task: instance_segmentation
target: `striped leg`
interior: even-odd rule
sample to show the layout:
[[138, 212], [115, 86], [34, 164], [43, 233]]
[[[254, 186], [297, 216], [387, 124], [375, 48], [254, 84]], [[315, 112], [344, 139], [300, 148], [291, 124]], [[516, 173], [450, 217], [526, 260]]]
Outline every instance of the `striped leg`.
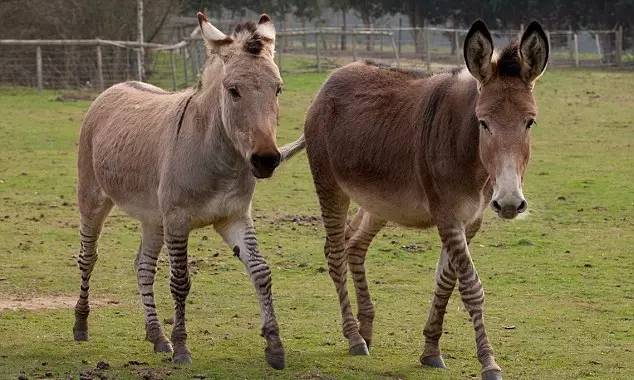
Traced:
[[266, 340], [265, 357], [270, 366], [276, 369], [283, 369], [285, 365], [285, 354], [279, 334], [279, 330], [274, 311], [271, 289], [272, 285], [271, 274], [269, 267], [259, 252], [255, 230], [250, 216], [247, 215], [240, 219], [217, 225], [216, 229], [233, 251], [235, 256], [239, 258], [245, 266], [254, 286], [260, 303], [262, 323], [262, 330], [261, 334]]
[[[425, 342], [425, 348], [421, 358], [421, 363], [433, 367], [442, 368], [446, 368], [439, 346], [439, 340], [442, 334], [442, 327], [447, 304], [455, 286], [457, 279], [456, 273], [450, 263], [448, 257], [447, 249], [443, 247], [437, 266], [435, 275], [436, 285], [428, 319], [424, 330]], [[466, 228], [466, 237], [468, 245], [480, 228], [482, 219], [480, 217]]]
[[188, 268], [187, 253], [187, 248], [189, 231], [183, 228], [181, 223], [170, 224], [169, 222], [165, 224], [165, 234], [164, 238], [168, 250], [170, 269], [170, 288], [175, 305], [174, 324], [171, 336], [171, 340], [173, 345], [173, 362], [176, 364], [188, 364], [192, 362], [191, 353], [186, 345], [187, 335], [185, 323], [185, 309], [186, 301], [191, 285]]
[[103, 197], [97, 199], [93, 199], [89, 202], [84, 201], [80, 203], [81, 220], [80, 231], [80, 240], [81, 246], [78, 260], [78, 264], [81, 274], [81, 282], [79, 298], [75, 307], [75, 323], [73, 328], [74, 338], [77, 341], [85, 341], [89, 339], [87, 319], [90, 311], [89, 300], [89, 282], [93, 269], [98, 257], [97, 242], [102, 228], [103, 222], [112, 208], [113, 204], [110, 199]]
[[485, 328], [483, 312], [484, 302], [484, 291], [480, 280], [470, 255], [464, 228], [443, 228], [439, 227], [439, 231], [443, 244], [447, 251], [450, 264], [455, 270], [458, 278], [460, 295], [474, 325], [478, 358], [482, 365], [482, 377], [487, 380], [492, 379], [501, 379], [501, 369], [495, 361], [492, 347], [488, 340]]
[[425, 339], [425, 347], [420, 359], [421, 363], [428, 366], [439, 368], [446, 368], [439, 346], [439, 340], [442, 334], [442, 327], [447, 304], [455, 286], [456, 280], [456, 276], [455, 272], [449, 263], [447, 250], [444, 245], [437, 265], [435, 277], [436, 284], [427, 322], [423, 332]]
[[345, 230], [347, 211], [349, 204], [349, 199], [344, 196], [334, 196], [334, 194], [323, 194], [317, 186], [320, 201], [323, 221], [327, 236], [325, 246], [324, 247], [329, 269], [329, 274], [336, 288], [340, 304], [342, 319], [343, 335], [349, 340], [349, 352], [354, 355], [368, 355], [368, 349], [365, 341], [359, 332], [359, 327], [357, 321], [352, 312], [347, 286], [347, 260], [345, 246]]
[[156, 272], [156, 266], [160, 251], [163, 245], [163, 233], [162, 226], [154, 226], [143, 224], [142, 229], [142, 239], [135, 264], [139, 291], [145, 314], [146, 330], [146, 339], [154, 344], [154, 352], [173, 352], [171, 344], [164, 334], [156, 310], [154, 292], [153, 286]]
[[[357, 225], [356, 229], [347, 240], [346, 245], [346, 251], [345, 255], [348, 261], [348, 265], [351, 272], [355, 287], [358, 311], [357, 316], [359, 323], [359, 332], [369, 348], [372, 341], [372, 333], [374, 314], [374, 306], [371, 299], [366, 278], [364, 263], [368, 248], [372, 240], [385, 224], [385, 221], [378, 219], [362, 209], [359, 210], [353, 221], [346, 230], [346, 235], [350, 234], [348, 230]], [[358, 224], [354, 222], [358, 219], [362, 219]]]

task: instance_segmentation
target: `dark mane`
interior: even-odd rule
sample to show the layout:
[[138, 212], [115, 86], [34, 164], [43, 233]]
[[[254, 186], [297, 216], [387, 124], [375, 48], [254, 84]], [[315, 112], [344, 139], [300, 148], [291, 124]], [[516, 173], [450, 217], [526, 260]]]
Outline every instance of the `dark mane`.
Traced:
[[244, 42], [243, 49], [250, 54], [259, 55], [263, 49], [264, 45], [263, 37], [256, 33], [257, 27], [255, 23], [249, 21], [247, 22], [236, 25], [233, 35], [235, 36], [242, 32], [246, 32], [252, 35]]
[[249, 21], [247, 22], [241, 23], [236, 25], [234, 29], [234, 36], [241, 32], [246, 31], [252, 34], [256, 31], [257, 27], [253, 22]]
[[412, 69], [392, 67], [392, 66], [374, 61], [370, 60], [364, 60], [364, 63], [367, 65], [376, 67], [380, 69], [387, 70], [389, 71], [406, 75], [414, 79], [426, 78], [431, 76], [431, 74], [423, 70], [417, 69]]
[[519, 52], [519, 45], [518, 41], [512, 41], [511, 44], [502, 50], [498, 59], [496, 67], [497, 71], [500, 76], [513, 77], [519, 77], [521, 72], [521, 66]]

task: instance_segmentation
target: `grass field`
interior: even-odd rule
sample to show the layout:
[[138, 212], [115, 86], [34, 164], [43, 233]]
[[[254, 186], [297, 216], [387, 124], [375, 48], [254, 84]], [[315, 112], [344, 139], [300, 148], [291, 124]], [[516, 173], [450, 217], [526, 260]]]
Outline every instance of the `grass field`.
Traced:
[[[54, 91], [39, 95], [29, 90], [0, 88], [0, 306], [21, 299], [39, 310], [0, 310], [0, 379], [17, 378], [22, 370], [28, 378], [85, 376], [116, 378], [210, 378], [357, 379], [406, 378], [459, 379], [479, 377], [472, 326], [458, 296], [451, 297], [442, 343], [449, 371], [422, 369], [417, 361], [422, 348], [422, 330], [429, 306], [440, 242], [434, 230], [420, 231], [391, 226], [381, 232], [370, 249], [367, 266], [371, 292], [376, 303], [375, 336], [370, 357], [348, 357], [346, 340], [341, 336], [338, 301], [323, 259], [323, 228], [312, 216], [318, 216], [318, 206], [304, 153], [281, 168], [271, 180], [259, 182], [253, 208], [262, 249], [272, 267], [277, 314], [287, 353], [287, 368], [281, 372], [270, 369], [263, 359], [264, 340], [259, 336], [260, 319], [255, 294], [242, 266], [209, 227], [193, 233], [190, 244], [193, 285], [187, 311], [190, 347], [195, 362], [191, 367], [175, 368], [166, 357], [154, 354], [145, 334], [133, 263], [139, 241], [139, 224], [115, 209], [107, 221], [100, 244], [100, 258], [91, 281], [92, 299], [100, 301], [90, 315], [91, 341], [79, 344], [72, 340], [73, 302], [79, 291], [79, 272], [74, 261], [78, 251], [78, 215], [75, 198], [76, 142], [82, 117], [89, 105], [88, 101], [59, 102]], [[541, 115], [533, 134], [533, 154], [524, 190], [530, 205], [529, 217], [505, 223], [488, 211], [482, 229], [472, 243], [472, 253], [487, 293], [487, 328], [506, 379], [634, 379], [634, 72], [551, 70], [535, 88]], [[285, 77], [286, 87], [281, 99], [280, 143], [289, 142], [301, 133], [304, 112], [326, 74], [304, 74]], [[156, 287], [160, 319], [171, 317], [167, 262], [162, 255]], [[99, 361], [108, 362], [109, 369], [97, 369]]]

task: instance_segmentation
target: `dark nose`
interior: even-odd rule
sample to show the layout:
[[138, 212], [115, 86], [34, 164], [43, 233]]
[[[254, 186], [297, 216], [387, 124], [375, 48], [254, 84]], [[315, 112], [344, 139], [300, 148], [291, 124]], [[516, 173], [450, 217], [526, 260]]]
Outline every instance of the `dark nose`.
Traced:
[[281, 156], [279, 152], [276, 151], [275, 153], [257, 154], [253, 154], [251, 157], [251, 163], [256, 172], [256, 176], [263, 178], [270, 177], [273, 171], [280, 163]]
[[494, 211], [501, 216], [505, 218], [514, 218], [518, 214], [525, 212], [527, 209], [527, 200], [521, 199], [519, 203], [500, 204], [497, 199], [491, 202], [491, 206]]

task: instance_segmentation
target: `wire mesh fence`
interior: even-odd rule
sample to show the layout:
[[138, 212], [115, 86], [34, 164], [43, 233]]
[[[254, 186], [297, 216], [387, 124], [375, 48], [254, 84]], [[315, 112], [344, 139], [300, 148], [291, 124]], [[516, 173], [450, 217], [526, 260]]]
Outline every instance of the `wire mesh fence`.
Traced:
[[[188, 86], [196, 81], [206, 58], [202, 40], [194, 38], [188, 38], [174, 45], [143, 43], [128, 41], [81, 40], [0, 40], [0, 85], [58, 89], [63, 88], [86, 88], [98, 91], [125, 80], [142, 80], [167, 89], [176, 89]], [[421, 68], [430, 71], [463, 64], [462, 46], [467, 30], [431, 27], [427, 28], [383, 28], [343, 30], [339, 28], [303, 29], [291, 29], [278, 32], [276, 44], [276, 60], [283, 74], [301, 72], [325, 71], [356, 60], [367, 59], [394, 66]], [[553, 31], [548, 33], [551, 47], [550, 65], [583, 67], [634, 66], [634, 53], [623, 50], [622, 29], [606, 31]], [[519, 35], [519, 31], [493, 31], [494, 46], [503, 47]], [[145, 56], [142, 61], [138, 54]]]

